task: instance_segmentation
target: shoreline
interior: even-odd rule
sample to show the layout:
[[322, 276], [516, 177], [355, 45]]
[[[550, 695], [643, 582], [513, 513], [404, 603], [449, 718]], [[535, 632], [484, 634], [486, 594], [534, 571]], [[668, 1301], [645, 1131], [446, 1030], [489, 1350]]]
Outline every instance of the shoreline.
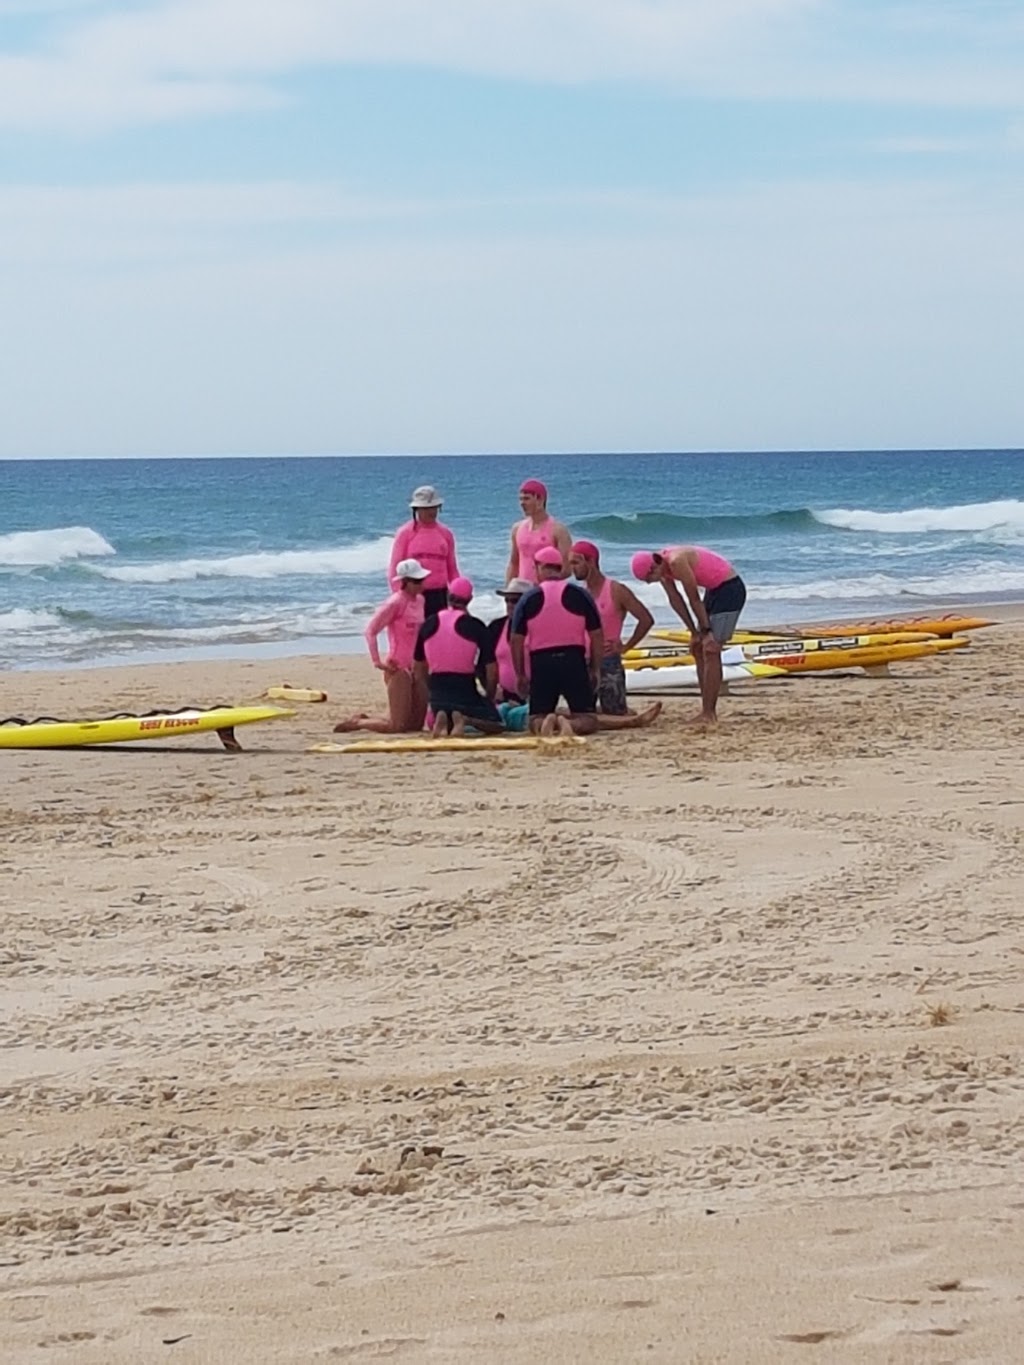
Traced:
[[[309, 637], [295, 641], [255, 642], [246, 645], [202, 646], [186, 650], [145, 650], [129, 656], [105, 656], [79, 661], [36, 662], [0, 670], [0, 676], [76, 673], [113, 669], [200, 665], [224, 665], [237, 662], [264, 663], [295, 661], [297, 667], [311, 660], [366, 658], [362, 633], [340, 637]], [[875, 617], [895, 620], [905, 616], [944, 615], [957, 612], [965, 616], [987, 618], [998, 624], [1010, 624], [1024, 620], [1024, 601], [977, 602], [939, 599], [913, 608], [904, 607], [892, 612], [867, 610], [850, 617], [802, 616], [785, 621], [785, 627], [806, 628], [827, 620], [834, 622], [865, 620]], [[774, 626], [784, 628], [780, 620], [764, 624], [744, 618], [740, 626], [761, 630]], [[656, 629], [672, 622], [667, 618], [665, 623], [656, 622]]]

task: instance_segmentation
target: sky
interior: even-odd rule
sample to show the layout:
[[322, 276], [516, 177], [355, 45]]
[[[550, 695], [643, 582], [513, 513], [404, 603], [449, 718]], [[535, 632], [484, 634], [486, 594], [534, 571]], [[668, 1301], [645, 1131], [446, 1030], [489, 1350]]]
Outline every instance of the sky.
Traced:
[[0, 458], [150, 455], [1024, 447], [1024, 2], [1020, 0], [139, 0], [0, 0]]

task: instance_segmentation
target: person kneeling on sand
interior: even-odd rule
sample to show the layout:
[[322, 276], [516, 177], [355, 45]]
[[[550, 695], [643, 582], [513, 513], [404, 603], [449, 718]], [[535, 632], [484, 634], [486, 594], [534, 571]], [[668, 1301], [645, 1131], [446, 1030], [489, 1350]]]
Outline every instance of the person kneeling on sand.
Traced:
[[[544, 547], [534, 556], [540, 583], [523, 596], [513, 614], [510, 637], [519, 695], [528, 695], [531, 718], [554, 716], [563, 697], [579, 734], [597, 731], [596, 696], [604, 644], [599, 614], [591, 595], [575, 581], [562, 579], [562, 554], [555, 547]], [[530, 677], [526, 677], [526, 650], [529, 654]]]
[[[388, 698], [389, 714], [385, 717], [375, 717], [361, 712], [338, 723], [334, 728], [335, 732], [362, 730], [395, 734], [422, 731], [427, 705], [426, 688], [413, 677], [413, 657], [418, 634], [424, 620], [423, 585], [430, 573], [416, 559], [408, 558], [396, 563], [394, 582], [396, 589], [373, 615], [364, 632], [369, 654], [375, 668], [383, 673]], [[379, 650], [378, 634], [387, 631], [388, 652], [382, 661]]]
[[[474, 585], [465, 577], [457, 577], [448, 585], [448, 607], [424, 621], [414, 647], [414, 669], [417, 680], [428, 690], [430, 708], [434, 716], [433, 734], [435, 738], [464, 735], [467, 721], [478, 731], [488, 734], [500, 733], [505, 727], [494, 703], [498, 674], [492, 638], [485, 623], [468, 612]], [[477, 681], [478, 670], [483, 673], [485, 691], [480, 693]]]

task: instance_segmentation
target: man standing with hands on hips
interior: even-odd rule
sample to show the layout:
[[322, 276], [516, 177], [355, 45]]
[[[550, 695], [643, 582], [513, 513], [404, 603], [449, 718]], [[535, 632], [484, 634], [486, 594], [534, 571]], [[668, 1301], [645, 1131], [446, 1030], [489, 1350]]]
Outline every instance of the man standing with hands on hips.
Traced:
[[717, 721], [716, 707], [722, 684], [721, 648], [732, 636], [746, 600], [746, 585], [728, 560], [712, 551], [700, 546], [682, 546], [665, 549], [659, 552], [641, 551], [632, 556], [631, 570], [638, 580], [648, 583], [660, 582], [665, 591], [669, 604], [691, 632], [691, 647], [696, 664], [702, 701], [702, 711], [697, 721], [708, 725]]

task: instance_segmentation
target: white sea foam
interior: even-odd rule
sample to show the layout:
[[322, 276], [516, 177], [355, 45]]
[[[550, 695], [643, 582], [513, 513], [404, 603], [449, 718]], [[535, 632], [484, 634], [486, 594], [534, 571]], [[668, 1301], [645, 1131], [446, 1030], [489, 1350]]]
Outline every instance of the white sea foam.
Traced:
[[817, 599], [833, 601], [853, 601], [910, 596], [931, 599], [973, 598], [983, 600], [987, 597], [997, 599], [1024, 592], [1024, 566], [966, 565], [962, 571], [930, 577], [877, 574], [845, 578], [833, 578], [786, 584], [758, 583], [749, 588], [751, 603], [769, 601], [799, 601]]
[[97, 566], [95, 571], [102, 576], [119, 582], [156, 584], [212, 578], [236, 578], [267, 579], [290, 576], [334, 576], [380, 574], [383, 581], [392, 542], [390, 537], [381, 537], [376, 540], [345, 547], [258, 553], [217, 558], [200, 558], [113, 567]]
[[38, 630], [61, 625], [61, 619], [54, 614], [43, 610], [32, 610], [16, 608], [0, 613], [0, 632], [11, 633]]
[[1004, 528], [1024, 532], [1024, 502], [1012, 498], [995, 501], [939, 508], [924, 507], [895, 512], [881, 512], [869, 510], [837, 508], [813, 513], [814, 518], [822, 524], [839, 529], [886, 534], [916, 534], [934, 532], [982, 532]]
[[116, 551], [100, 534], [88, 527], [71, 526], [43, 530], [15, 532], [0, 536], [0, 565], [23, 567], [45, 567], [76, 559], [114, 555]]

